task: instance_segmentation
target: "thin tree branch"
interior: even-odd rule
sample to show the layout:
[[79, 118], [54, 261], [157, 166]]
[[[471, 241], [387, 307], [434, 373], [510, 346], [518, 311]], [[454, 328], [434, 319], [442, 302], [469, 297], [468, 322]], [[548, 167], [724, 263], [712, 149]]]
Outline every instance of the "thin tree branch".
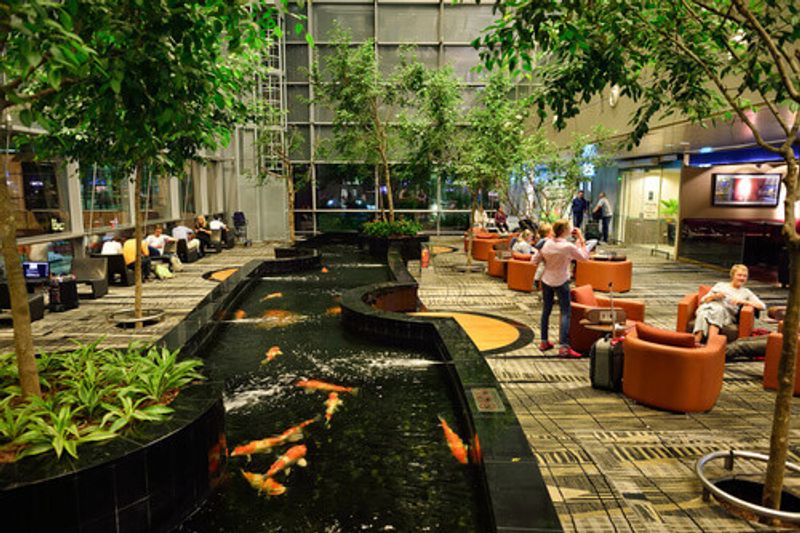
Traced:
[[730, 20], [739, 24], [743, 24], [743, 21], [734, 16], [731, 12], [729, 7], [727, 12], [719, 10], [715, 8], [697, 0], [689, 0], [693, 3], [703, 9], [718, 16], [724, 18], [722, 19]]
[[681, 41], [673, 36], [672, 34], [652, 25], [640, 16], [641, 21], [672, 42], [703, 70], [711, 81], [715, 84], [731, 108], [748, 127], [751, 131], [757, 143], [764, 148], [774, 153], [783, 154], [780, 148], [776, 148], [767, 143], [760, 134], [753, 123], [730, 95], [727, 90], [722, 81], [716, 73], [690, 49]]
[[767, 47], [776, 65], [779, 74], [791, 98], [800, 104], [800, 94], [786, 71], [786, 65], [784, 60], [784, 56], [778, 49], [770, 36], [748, 8], [743, 4], [742, 0], [733, 0], [734, 5], [736, 5], [737, 9], [750, 23], [759, 35]]

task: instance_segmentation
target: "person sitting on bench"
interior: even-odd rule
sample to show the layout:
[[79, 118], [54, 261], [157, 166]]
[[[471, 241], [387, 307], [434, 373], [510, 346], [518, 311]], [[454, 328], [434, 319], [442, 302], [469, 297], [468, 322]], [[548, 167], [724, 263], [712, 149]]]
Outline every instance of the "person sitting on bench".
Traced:
[[211, 239], [211, 231], [208, 226], [205, 218], [202, 214], [196, 217], [194, 230], [196, 238], [200, 241], [200, 250], [201, 256], [206, 254], [206, 248], [210, 245]]

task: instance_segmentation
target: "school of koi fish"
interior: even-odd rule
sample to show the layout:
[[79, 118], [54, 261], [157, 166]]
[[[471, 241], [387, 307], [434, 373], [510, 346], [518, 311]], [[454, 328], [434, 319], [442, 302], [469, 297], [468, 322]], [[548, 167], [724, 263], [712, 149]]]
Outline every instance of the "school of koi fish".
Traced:
[[[249, 463], [253, 454], [268, 454], [289, 443], [297, 443], [305, 439], [304, 428], [324, 418], [325, 429], [330, 428], [334, 414], [345, 404], [340, 394], [358, 395], [358, 387], [350, 387], [313, 379], [301, 379], [295, 382], [295, 386], [303, 389], [311, 395], [316, 391], [328, 393], [327, 399], [323, 402], [324, 414], [315, 416], [287, 429], [280, 434], [258, 440], [254, 440], [235, 447], [231, 453], [231, 457], [246, 457]], [[306, 456], [308, 449], [305, 444], [295, 444], [290, 447], [262, 474], [241, 469], [241, 474], [253, 489], [268, 497], [284, 495], [287, 491], [287, 486], [279, 482], [274, 477], [279, 474], [289, 475], [293, 466], [306, 467], [308, 463]], [[468, 447], [442, 416], [438, 417], [442, 428], [445, 441], [455, 459], [460, 463], [465, 465], [469, 463]], [[284, 353], [279, 346], [271, 346], [266, 352], [261, 364], [266, 365]], [[263, 317], [282, 319], [289, 317], [291, 312], [279, 310], [272, 310], [264, 313]], [[279, 291], [265, 296], [261, 301], [280, 298], [284, 295]], [[326, 315], [338, 315], [341, 311], [341, 306], [328, 308]], [[235, 319], [242, 319], [247, 316], [245, 311], [237, 310], [234, 314]], [[323, 266], [322, 272], [328, 272]]]

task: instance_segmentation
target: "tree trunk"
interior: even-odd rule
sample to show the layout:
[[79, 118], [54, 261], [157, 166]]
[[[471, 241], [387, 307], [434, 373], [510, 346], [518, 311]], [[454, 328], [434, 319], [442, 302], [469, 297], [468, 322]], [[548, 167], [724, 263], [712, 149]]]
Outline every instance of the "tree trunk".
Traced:
[[289, 230], [290, 241], [294, 243], [296, 238], [295, 231], [295, 219], [294, 212], [295, 202], [294, 195], [293, 172], [290, 167], [289, 173], [286, 178], [287, 182], [288, 208], [287, 219]]
[[[141, 249], [143, 227], [143, 220], [141, 206], [141, 197], [140, 193], [142, 180], [143, 163], [140, 162], [136, 164], [134, 183], [134, 200], [135, 222], [135, 229], [134, 233], [136, 254], [135, 259], [134, 275], [135, 279], [134, 291], [134, 317], [138, 319], [142, 317], [142, 253]], [[141, 322], [135, 322], [135, 328], [143, 327]]]
[[795, 373], [797, 354], [797, 334], [800, 317], [800, 245], [795, 236], [794, 228], [790, 228], [788, 222], [793, 220], [792, 211], [797, 195], [796, 188], [798, 176], [798, 167], [796, 161], [787, 157], [787, 174], [784, 181], [787, 189], [784, 207], [787, 224], [784, 228], [784, 234], [790, 258], [790, 287], [786, 313], [783, 325], [783, 341], [778, 368], [778, 387], [774, 409], [769, 458], [765, 479], [762, 503], [765, 507], [779, 510], [788, 448], [788, 439], [791, 416], [791, 406], [795, 383]]
[[383, 166], [384, 178], [387, 190], [387, 200], [389, 215], [389, 221], [394, 223], [395, 219], [393, 197], [393, 193], [390, 175], [390, 171], [388, 159], [387, 155], [382, 151]]
[[[16, 360], [20, 379], [20, 384], [23, 396], [41, 396], [41, 391], [34, 350], [29, 307], [26, 287], [16, 241], [16, 221], [14, 215], [14, 207], [11, 202], [6, 179], [7, 169], [0, 179], [0, 214], [0, 238], [2, 242], [2, 253], [5, 264], [7, 283], [9, 288]], [[6, 153], [4, 166], [7, 168], [8, 162]]]

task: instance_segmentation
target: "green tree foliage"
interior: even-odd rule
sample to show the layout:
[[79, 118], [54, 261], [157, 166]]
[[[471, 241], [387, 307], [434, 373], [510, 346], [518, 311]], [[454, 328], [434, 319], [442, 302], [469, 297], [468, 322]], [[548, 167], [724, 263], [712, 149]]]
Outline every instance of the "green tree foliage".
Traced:
[[[642, 0], [561, 1], [549, 0], [537, 2], [499, 1], [495, 7], [500, 16], [474, 44], [485, 48], [481, 55], [489, 68], [499, 66], [530, 74], [538, 87], [533, 100], [541, 118], [554, 113], [556, 127], [564, 127], [568, 118], [576, 116], [583, 105], [614, 83], [637, 107], [631, 118], [630, 144], [638, 143], [647, 132], [652, 119], [677, 114], [698, 122], [735, 116], [750, 129], [757, 145], [782, 157], [788, 166], [782, 180], [786, 189], [783, 233], [790, 251], [791, 279], [781, 357], [770, 454], [763, 501], [767, 507], [779, 508], [787, 448], [796, 359], [797, 327], [800, 317], [800, 238], [795, 229], [794, 205], [798, 197], [798, 162], [795, 155], [800, 127], [800, 60], [797, 44], [800, 33], [800, 6], [795, 0], [686, 0], [670, 2], [654, 2]], [[754, 121], [752, 110], [763, 108], [784, 133], [784, 142], [769, 143], [762, 134], [763, 123]]]
[[[85, 164], [109, 163], [121, 170], [140, 169], [136, 174], [140, 181], [142, 164], [156, 171], [179, 167], [201, 147], [209, 147], [222, 140], [241, 108], [237, 94], [246, 83], [246, 50], [258, 49], [280, 32], [275, 23], [275, 5], [265, 2], [181, 2], [163, 3], [120, 0], [49, 2], [10, 0], [0, 4], [0, 114], [7, 125], [10, 111], [15, 110], [24, 124], [38, 124], [56, 139], [43, 153], [64, 154]], [[40, 395], [24, 281], [16, 249], [16, 226], [5, 181], [0, 179], [0, 236], [12, 303], [16, 355], [23, 395]], [[137, 208], [137, 240], [141, 240], [141, 216]], [[286, 0], [280, 1], [277, 9], [286, 10]], [[6, 128], [6, 144], [10, 143], [10, 130]]]
[[[106, 75], [91, 84], [75, 84], [32, 103], [29, 118], [46, 127], [48, 134], [33, 139], [42, 154], [65, 156], [85, 164], [112, 165], [124, 173], [134, 172], [134, 191], [140, 191], [144, 168], [156, 175], [172, 174], [182, 175], [188, 161], [199, 157], [200, 151], [227, 144], [234, 125], [246, 116], [247, 108], [242, 96], [250, 87], [257, 69], [259, 54], [269, 43], [269, 32], [275, 28], [275, 10], [271, 6], [218, 1], [199, 3], [186, 1], [166, 3], [117, 0], [106, 5], [107, 10], [97, 12], [92, 24], [105, 29], [91, 34], [88, 44], [102, 59]], [[141, 316], [141, 246], [143, 223], [140, 195], [135, 196], [136, 281], [134, 309], [137, 317]]]
[[351, 45], [350, 33], [337, 27], [332, 34], [333, 51], [325, 58], [324, 65], [313, 63], [309, 76], [314, 89], [314, 102], [327, 107], [334, 112], [333, 126], [334, 134], [333, 143], [337, 153], [346, 159], [362, 161], [377, 167], [380, 178], [386, 188], [385, 201], [390, 221], [394, 221], [394, 209], [391, 173], [392, 146], [391, 123], [394, 118], [392, 106], [399, 101], [399, 82], [396, 75], [386, 76], [379, 70], [374, 41], [370, 40], [356, 46]]

